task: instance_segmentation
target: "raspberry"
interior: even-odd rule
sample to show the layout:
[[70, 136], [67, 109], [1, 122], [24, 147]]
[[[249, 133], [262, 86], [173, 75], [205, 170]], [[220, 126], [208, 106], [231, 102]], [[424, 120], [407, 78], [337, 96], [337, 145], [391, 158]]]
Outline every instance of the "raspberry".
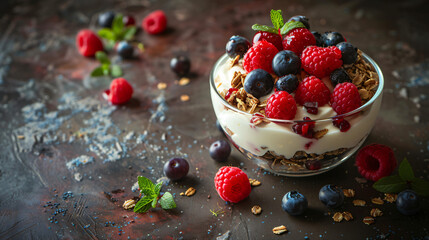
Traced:
[[360, 95], [357, 88], [353, 83], [346, 82], [344, 83], [337, 84], [337, 85], [334, 89], [330, 99], [331, 105], [335, 112], [340, 115], [341, 114], [347, 113], [356, 109], [360, 107], [361, 105], [361, 100]]
[[324, 48], [315, 46], [308, 47], [302, 52], [301, 59], [302, 66], [305, 71], [319, 78], [331, 75], [329, 74], [336, 69], [341, 67], [343, 63], [341, 59], [342, 59], [341, 51], [337, 47], [333, 46]]
[[285, 91], [277, 91], [269, 97], [265, 111], [266, 115], [270, 118], [282, 119], [286, 120], [290, 120], [294, 118], [296, 113], [297, 109], [296, 103], [294, 99], [290, 94]]
[[243, 67], [248, 73], [256, 69], [262, 69], [270, 73], [273, 73], [272, 66], [272, 61], [275, 56], [278, 52], [277, 48], [272, 44], [266, 41], [262, 40], [254, 44], [247, 52], [244, 57], [243, 62]]
[[387, 146], [379, 144], [372, 144], [362, 148], [358, 153], [356, 157], [356, 165], [360, 174], [364, 177], [369, 180], [376, 181], [383, 177], [388, 176], [393, 172], [397, 165], [397, 163], [393, 152], [391, 148]]
[[78, 50], [80, 54], [86, 57], [90, 57], [94, 56], [97, 51], [101, 51], [104, 49], [102, 41], [100, 40], [98, 36], [94, 34], [91, 30], [85, 29], [84, 29], [80, 31], [79, 32], [76, 38], [76, 43]]
[[122, 78], [116, 78], [111, 82], [110, 89], [106, 91], [107, 96], [108, 94], [108, 99], [112, 104], [117, 105], [123, 104], [130, 100], [133, 93], [133, 89], [131, 85], [128, 83], [126, 79]]
[[248, 177], [242, 170], [236, 167], [221, 167], [217, 173], [214, 180], [216, 189], [218, 193], [223, 200], [228, 201], [233, 203], [237, 203], [249, 196], [250, 192], [251, 192], [251, 188]]
[[157, 34], [161, 33], [166, 29], [167, 23], [167, 19], [164, 12], [162, 10], [158, 10], [152, 12], [143, 19], [142, 24], [142, 28], [147, 32], [150, 34]]
[[295, 99], [298, 104], [303, 105], [307, 103], [314, 103], [318, 102], [316, 106], [320, 107], [329, 102], [330, 96], [330, 92], [328, 88], [321, 80], [314, 76], [310, 76], [305, 78], [302, 82], [300, 82], [297, 89], [295, 93]]
[[268, 32], [260, 31], [259, 31], [254, 35], [253, 40], [253, 44], [254, 44], [259, 41], [264, 40], [271, 43], [280, 51], [282, 51], [283, 50], [282, 39], [281, 35]]
[[290, 50], [292, 51], [299, 56], [302, 52], [307, 46], [315, 45], [316, 44], [316, 40], [314, 36], [308, 29], [304, 28], [296, 28], [292, 30], [284, 37], [283, 42], [283, 46], [284, 50]]

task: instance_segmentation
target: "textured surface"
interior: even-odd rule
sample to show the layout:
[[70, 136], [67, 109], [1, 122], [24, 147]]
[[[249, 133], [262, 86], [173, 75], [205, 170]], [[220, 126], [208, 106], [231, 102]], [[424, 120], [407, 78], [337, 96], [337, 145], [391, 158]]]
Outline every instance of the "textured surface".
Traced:
[[[0, 8], [0, 239], [181, 239], [213, 239], [221, 235], [226, 239], [303, 239], [305, 235], [313, 239], [362, 239], [391, 234], [390, 239], [405, 239], [429, 235], [428, 199], [424, 199], [424, 209], [418, 216], [402, 217], [393, 204], [373, 205], [369, 199], [383, 196], [371, 188], [371, 182], [359, 183], [360, 177], [353, 158], [330, 172], [317, 176], [298, 179], [274, 176], [259, 169], [235, 150], [228, 162], [221, 164], [210, 159], [208, 148], [212, 142], [223, 137], [217, 130], [209, 96], [209, 73], [217, 58], [222, 55], [229, 37], [236, 34], [252, 38], [251, 24], [270, 24], [269, 9], [282, 9], [286, 19], [294, 15], [306, 15], [310, 20], [311, 30], [340, 32], [352, 43], [376, 60], [385, 74], [386, 83], [381, 111], [376, 124], [366, 143], [381, 143], [392, 147], [398, 160], [408, 157], [417, 174], [428, 179], [429, 151], [429, 59], [427, 12], [429, 6], [426, 1], [284, 1], [276, 0], [248, 2], [239, 0], [219, 1], [111, 1], [1, 0]], [[167, 32], [156, 37], [140, 32], [136, 38], [144, 43], [146, 50], [138, 60], [119, 62], [135, 91], [132, 100], [124, 106], [116, 107], [110, 105], [102, 98], [102, 92], [109, 87], [111, 79], [92, 79], [87, 76], [98, 63], [80, 56], [75, 46], [75, 37], [80, 28], [94, 28], [97, 13], [112, 10], [135, 15], [138, 25], [149, 12], [158, 9], [164, 10], [169, 20]], [[178, 208], [171, 211], [155, 209], [146, 214], [135, 214], [120, 207], [124, 201], [138, 195], [130, 190], [140, 174], [154, 181], [163, 177], [162, 166], [170, 157], [185, 157], [191, 165], [188, 177], [181, 182], [168, 184], [162, 190], [174, 193]], [[253, 187], [249, 197], [239, 204], [227, 205], [216, 193], [213, 178], [219, 168], [225, 165], [239, 166], [252, 178], [263, 182], [259, 187]], [[355, 220], [335, 223], [317, 196], [321, 186], [331, 183], [356, 190], [356, 199], [367, 200], [367, 207], [354, 207], [349, 197], [341, 210], [351, 212]], [[305, 215], [294, 217], [280, 210], [283, 194], [296, 189], [307, 197], [309, 208]], [[169, 67], [169, 60], [179, 52], [188, 53], [192, 63], [190, 83], [184, 86], [174, 83], [177, 79]], [[374, 206], [380, 208], [384, 214], [369, 227], [361, 221]], [[284, 224], [289, 232], [275, 237], [271, 229]], [[191, 186], [197, 190], [192, 197], [179, 196]], [[262, 213], [256, 216], [250, 212], [253, 205], [261, 205]], [[159, 82], [168, 84], [163, 91], [157, 88]], [[189, 95], [189, 101], [180, 101], [181, 95]]]

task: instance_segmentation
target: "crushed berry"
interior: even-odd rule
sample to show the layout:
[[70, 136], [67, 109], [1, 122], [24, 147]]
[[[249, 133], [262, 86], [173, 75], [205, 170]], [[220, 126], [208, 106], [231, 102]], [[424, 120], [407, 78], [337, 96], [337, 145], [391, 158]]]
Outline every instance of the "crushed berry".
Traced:
[[308, 113], [316, 115], [318, 112], [318, 102], [306, 102], [305, 101], [304, 106], [306, 109]]
[[333, 125], [338, 128], [339, 128], [341, 132], [347, 132], [350, 128], [351, 126], [349, 122], [343, 118], [339, 118], [334, 120], [333, 121]]
[[312, 141], [309, 142], [305, 144], [305, 149], [308, 150], [311, 146], [313, 143]]
[[298, 134], [304, 137], [309, 138], [313, 138], [314, 136], [314, 131], [315, 123], [308, 117], [304, 117], [303, 120], [309, 122], [306, 122], [298, 123], [292, 126], [293, 131]]
[[226, 100], [228, 100], [232, 93], [236, 91], [238, 91], [238, 89], [236, 88], [230, 88], [226, 94], [225, 97]]
[[[320, 169], [322, 164], [321, 165], [321, 161], [317, 160], [313, 160], [305, 162], [305, 165], [307, 169], [312, 170], [316, 170]], [[310, 143], [312, 143], [311, 141]]]

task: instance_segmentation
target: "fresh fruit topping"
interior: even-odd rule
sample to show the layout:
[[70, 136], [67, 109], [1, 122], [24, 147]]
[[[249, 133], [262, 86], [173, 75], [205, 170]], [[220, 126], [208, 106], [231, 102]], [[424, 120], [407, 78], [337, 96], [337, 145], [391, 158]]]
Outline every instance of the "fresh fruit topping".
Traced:
[[284, 37], [283, 42], [283, 46], [284, 50], [288, 50], [292, 51], [299, 56], [307, 46], [315, 45], [316, 44], [316, 40], [314, 36], [308, 29], [304, 28], [296, 28], [292, 30]]
[[357, 88], [354, 84], [349, 82], [344, 82], [346, 83], [341, 83], [336, 86], [333, 91], [330, 102], [332, 107], [336, 113], [340, 115], [341, 114], [347, 113], [356, 109], [360, 107], [361, 105], [361, 99]]
[[318, 115], [318, 102], [305, 102], [303, 105], [308, 113], [316, 115], [317, 113]]
[[272, 61], [275, 56], [278, 52], [277, 48], [272, 44], [266, 41], [261, 40], [263, 41], [259, 41], [250, 48], [244, 56], [243, 62], [243, 66], [245, 70], [249, 73], [256, 69], [262, 69], [270, 73], [273, 73], [272, 66]]
[[250, 42], [245, 38], [241, 36], [235, 35], [230, 38], [226, 45], [226, 52], [230, 58], [234, 58], [238, 55], [240, 55], [240, 58], [242, 58], [251, 46]]
[[230, 88], [227, 92], [225, 96], [225, 99], [228, 100], [232, 93], [238, 91], [238, 89], [236, 88]]
[[283, 210], [287, 212], [291, 215], [299, 215], [303, 214], [308, 207], [308, 202], [305, 196], [297, 191], [291, 191], [287, 193], [286, 193], [282, 199], [282, 203], [281, 205]]
[[281, 51], [283, 50], [282, 39], [281, 35], [277, 34], [279, 33], [273, 33], [261, 31], [259, 31], [254, 35], [253, 40], [253, 44], [254, 44], [259, 41], [264, 40], [271, 43], [280, 51]]
[[297, 109], [295, 100], [294, 100], [293, 96], [288, 93], [285, 91], [277, 91], [268, 98], [267, 105], [265, 109], [265, 111], [266, 115], [270, 118], [289, 120], [293, 119], [295, 117]]
[[221, 167], [217, 173], [214, 180], [216, 189], [218, 193], [223, 200], [228, 201], [233, 203], [237, 203], [249, 196], [251, 190], [251, 186], [247, 175], [240, 169], [236, 167]]
[[311, 31], [311, 32], [315, 38], [316, 40], [316, 46], [323, 47], [323, 40], [322, 36], [319, 32], [315, 31]]
[[[292, 129], [295, 133], [307, 138], [311, 138], [310, 139], [314, 137], [314, 132], [315, 122], [311, 120], [312, 119], [308, 117], [304, 117], [302, 122], [298, 122], [298, 123], [292, 126]], [[307, 150], [309, 147], [308, 145], [308, 147], [306, 146]], [[310, 144], [312, 143], [311, 141]]]
[[417, 194], [417, 193], [412, 190], [404, 190], [398, 194], [396, 202], [397, 209], [403, 214], [406, 215], [413, 215], [417, 214], [420, 210], [420, 205], [419, 198]]
[[284, 27], [284, 21], [282, 15], [282, 11], [280, 10], [271, 10], [270, 13], [271, 23], [272, 21], [273, 26], [268, 26], [256, 24], [255, 23], [252, 27], [253, 30], [258, 31], [268, 32], [274, 34], [284, 34], [282, 33], [281, 32], [281, 28]]
[[180, 55], [171, 59], [170, 64], [171, 69], [178, 75], [176, 76], [182, 77], [188, 74], [190, 70], [191, 66], [191, 64], [190, 60], [187, 56], [181, 55]]
[[342, 57], [341, 52], [338, 48], [334, 46], [325, 48], [321, 47], [313, 46], [308, 46], [302, 53], [301, 57], [302, 67], [306, 72], [319, 78], [322, 78], [326, 76], [329, 76], [332, 71], [336, 69], [341, 67], [343, 63], [341, 59]]
[[165, 31], [165, 30], [167, 26], [167, 19], [164, 12], [161, 10], [157, 10], [152, 12], [143, 19], [142, 24], [142, 28], [147, 32], [150, 34], [159, 34]]
[[362, 148], [358, 153], [356, 157], [356, 165], [360, 174], [364, 177], [369, 180], [376, 181], [382, 178], [390, 175], [396, 167], [397, 163], [393, 152], [391, 148], [387, 146], [379, 144], [372, 144]]
[[319, 107], [324, 105], [329, 102], [330, 96], [330, 92], [326, 85], [318, 78], [314, 76], [310, 76], [305, 78], [302, 82], [300, 82], [297, 89], [295, 93], [295, 99], [298, 104], [303, 105], [306, 103], [313, 103], [317, 102]]
[[335, 185], [325, 185], [320, 189], [319, 194], [319, 200], [325, 205], [330, 208], [336, 208], [342, 205], [344, 198], [343, 190]]
[[129, 15], [127, 15], [123, 17], [123, 22], [125, 26], [135, 26], [136, 23], [135, 18]]
[[336, 47], [341, 51], [342, 55], [342, 58], [343, 64], [352, 64], [356, 62], [358, 54], [357, 52], [357, 48], [350, 43], [348, 42], [341, 42], [336, 45]]
[[347, 82], [352, 82], [351, 78], [350, 77], [346, 71], [342, 68], [339, 68], [335, 70], [330, 74], [330, 79], [333, 86], [334, 88], [337, 84]]
[[244, 90], [248, 93], [253, 95], [254, 97], [259, 98], [263, 96], [268, 95], [272, 90], [274, 86], [274, 80], [272, 76], [267, 71], [260, 69], [256, 69], [247, 74], [247, 75], [244, 82]]
[[317, 160], [309, 160], [311, 161], [307, 161], [306, 160], [305, 165], [308, 170], [319, 170], [321, 167], [322, 166], [321, 161]]
[[301, 69], [301, 61], [299, 57], [293, 52], [288, 50], [284, 50], [277, 53], [273, 59], [272, 64], [272, 68], [274, 72], [277, 76], [284, 76], [288, 74], [297, 74]]
[[220, 140], [213, 142], [210, 147], [209, 152], [212, 159], [219, 162], [225, 162], [228, 158], [231, 152], [231, 148], [228, 142], [224, 140]]
[[294, 92], [297, 88], [299, 84], [298, 77], [297, 79], [296, 75], [290, 74], [283, 76], [278, 79], [275, 85], [276, 90], [279, 91], [285, 91], [289, 93], [290, 94]]
[[340, 33], [336, 32], [328, 31], [329, 32], [325, 32], [322, 36], [323, 42], [326, 47], [330, 46], [334, 46], [341, 42], [345, 42], [346, 41], [345, 39]]
[[165, 175], [170, 179], [174, 181], [180, 180], [181, 179], [185, 177], [188, 173], [189, 169], [189, 165], [188, 161], [182, 158], [172, 158], [164, 164], [163, 170]]
[[112, 24], [116, 14], [112, 11], [108, 11], [103, 13], [98, 16], [98, 24], [100, 27], [107, 28], [111, 28], [112, 26]]
[[94, 56], [97, 51], [103, 51], [104, 48], [102, 43], [99, 37], [90, 30], [86, 29], [80, 31], [79, 32], [76, 38], [76, 43], [78, 50], [80, 54], [86, 57], [90, 57]]
[[343, 118], [338, 118], [334, 120], [333, 121], [333, 125], [341, 130], [339, 131], [341, 132], [347, 132], [350, 128], [351, 126], [349, 122]]
[[123, 104], [127, 102], [131, 99], [133, 93], [133, 89], [126, 79], [122, 78], [116, 78], [111, 82], [110, 89], [106, 92], [108, 96], [108, 99], [112, 104], [117, 105]]
[[309, 20], [306, 16], [298, 15], [291, 17], [288, 21], [288, 22], [291, 21], [297, 21], [303, 23], [306, 28], [309, 29], [310, 29]]
[[125, 59], [129, 59], [133, 58], [134, 49], [132, 45], [126, 41], [122, 41], [118, 43], [116, 50], [118, 54], [118, 55]]

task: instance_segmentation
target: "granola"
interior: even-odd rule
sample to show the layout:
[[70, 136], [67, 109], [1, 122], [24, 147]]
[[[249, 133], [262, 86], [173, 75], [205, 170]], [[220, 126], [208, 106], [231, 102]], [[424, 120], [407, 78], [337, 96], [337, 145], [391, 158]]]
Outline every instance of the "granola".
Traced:
[[252, 207], [251, 212], [255, 215], [259, 215], [261, 213], [262, 209], [259, 205], [256, 205]]
[[350, 198], [354, 197], [355, 195], [355, 191], [352, 189], [343, 189], [344, 196]]
[[373, 204], [382, 205], [384, 204], [384, 201], [379, 197], [377, 198], [372, 198], [371, 201]]
[[358, 199], [354, 200], [353, 201], [353, 205], [356, 206], [365, 206], [366, 205], [366, 201]]
[[279, 235], [288, 231], [286, 227], [283, 225], [273, 228], [273, 233]]
[[374, 209], [371, 209], [370, 214], [372, 217], [378, 217], [383, 215], [383, 213], [380, 209], [376, 208], [372, 208]]
[[261, 182], [255, 179], [253, 179], [249, 178], [249, 182], [251, 185], [252, 186], [257, 186], [261, 185]]
[[384, 196], [384, 200], [390, 203], [396, 202], [397, 196], [397, 194], [385, 193]]

